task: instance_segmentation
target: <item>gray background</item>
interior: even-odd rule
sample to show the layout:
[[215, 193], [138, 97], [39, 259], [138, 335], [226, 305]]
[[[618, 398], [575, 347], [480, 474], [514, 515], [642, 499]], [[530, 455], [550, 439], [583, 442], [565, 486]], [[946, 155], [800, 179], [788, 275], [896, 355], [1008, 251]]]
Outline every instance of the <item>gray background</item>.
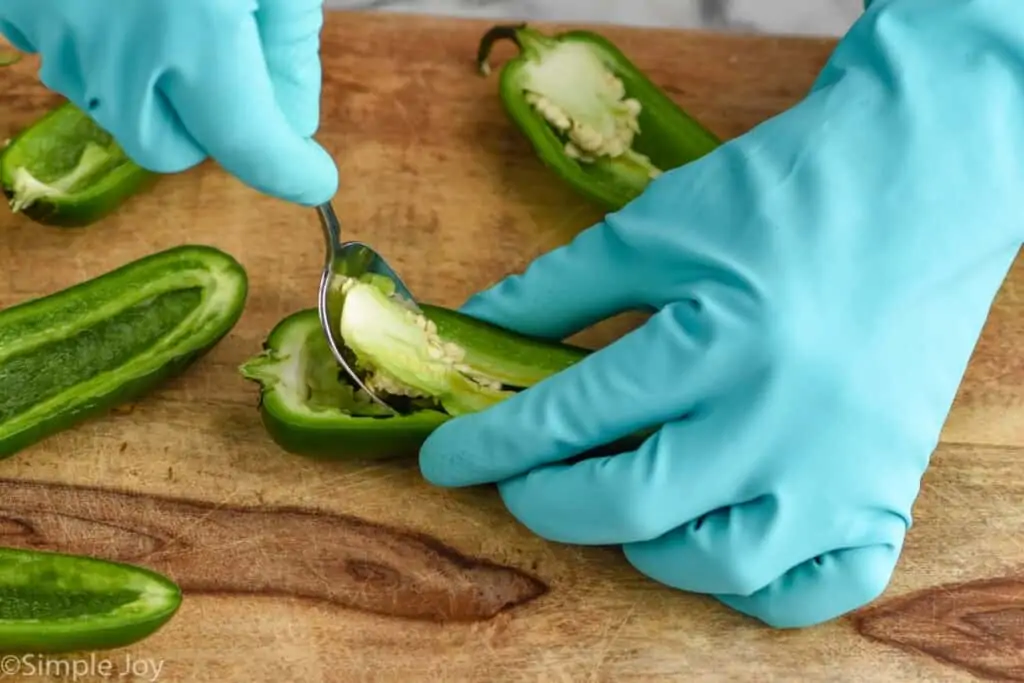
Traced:
[[700, 28], [781, 34], [812, 34], [838, 36], [845, 32], [862, 11], [863, 0], [326, 0], [327, 7], [334, 8], [370, 9], [466, 17], [534, 20], [608, 22], [628, 25]]

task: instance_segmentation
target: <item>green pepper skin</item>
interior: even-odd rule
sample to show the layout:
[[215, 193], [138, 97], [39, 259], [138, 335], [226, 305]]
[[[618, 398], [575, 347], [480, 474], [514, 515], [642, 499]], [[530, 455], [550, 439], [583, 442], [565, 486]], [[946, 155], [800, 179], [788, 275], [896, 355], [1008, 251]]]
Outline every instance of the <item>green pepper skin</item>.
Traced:
[[261, 421], [273, 441], [280, 447], [291, 454], [325, 460], [343, 458], [358, 460], [395, 459], [413, 457], [431, 433], [450, 418], [443, 413], [435, 411], [423, 411], [397, 417], [353, 417], [335, 413], [332, 420], [315, 420], [289, 410], [276, 393], [269, 392], [262, 395], [260, 401]]
[[616, 180], [614, 175], [601, 168], [603, 162], [582, 163], [568, 156], [564, 150], [564, 143], [545, 120], [537, 114], [525, 99], [520, 83], [520, 71], [531, 58], [530, 41], [573, 42], [585, 43], [624, 84], [627, 95], [643, 104], [639, 120], [641, 133], [635, 137], [633, 148], [651, 159], [656, 166], [664, 171], [679, 167], [703, 156], [721, 145], [720, 139], [682, 109], [634, 65], [617, 47], [604, 37], [590, 31], [574, 30], [547, 37], [524, 24], [516, 26], [494, 26], [480, 40], [477, 59], [479, 69], [485, 75], [491, 71], [487, 61], [494, 44], [501, 39], [512, 40], [519, 48], [521, 53], [504, 64], [499, 77], [499, 93], [504, 110], [526, 136], [544, 164], [581, 194], [610, 210], [620, 209], [641, 194], [642, 190]]
[[[143, 168], [126, 158], [84, 191], [78, 191], [66, 197], [40, 199], [18, 212], [34, 222], [54, 227], [71, 228], [88, 226], [110, 215], [131, 197], [153, 186], [160, 176]], [[14, 173], [17, 167], [51, 164], [70, 147], [82, 144], [85, 140], [106, 137], [106, 133], [83, 112], [70, 102], [65, 102], [47, 113], [29, 127], [20, 131], [0, 153], [0, 184], [8, 202], [14, 198], [13, 185]]]
[[[182, 591], [170, 578], [142, 567], [84, 556], [26, 549], [0, 548], [0, 594], [6, 602], [0, 611], [0, 652], [8, 654], [59, 654], [120, 648], [136, 643], [154, 634], [174, 617], [182, 602]], [[121, 598], [105, 608], [97, 607], [96, 602], [118, 594]]]
[[[301, 359], [316, 353], [327, 359], [326, 345], [316, 309], [306, 309], [286, 317], [273, 328], [263, 345], [263, 352], [242, 365], [241, 375], [260, 384], [259, 406], [262, 423], [275, 443], [288, 452], [316, 458], [347, 458], [360, 459], [397, 458], [415, 455], [428, 436], [451, 416], [437, 410], [422, 410], [397, 416], [353, 416], [332, 408], [311, 409], [302, 399], [296, 399], [295, 386], [285, 386], [282, 376], [291, 380], [306, 375], [303, 371], [309, 361]], [[515, 386], [530, 385], [583, 359], [590, 351], [570, 345], [530, 338], [493, 326], [450, 309], [421, 303], [424, 314], [437, 325], [440, 337], [461, 345], [467, 352], [467, 361]], [[339, 371], [331, 358], [333, 372]]]

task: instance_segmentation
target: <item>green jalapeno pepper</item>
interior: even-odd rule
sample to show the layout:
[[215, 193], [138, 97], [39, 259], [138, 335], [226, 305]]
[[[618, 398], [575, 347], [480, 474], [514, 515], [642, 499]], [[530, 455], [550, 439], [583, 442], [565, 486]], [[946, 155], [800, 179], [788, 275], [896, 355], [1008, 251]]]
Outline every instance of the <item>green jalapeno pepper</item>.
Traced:
[[487, 60], [495, 43], [503, 38], [516, 43], [521, 53], [506, 63], [501, 72], [499, 90], [505, 111], [530, 141], [543, 162], [579, 192], [610, 209], [619, 209], [643, 192], [652, 179], [665, 172], [701, 157], [721, 144], [720, 139], [684, 111], [636, 67], [615, 45], [596, 33], [578, 30], [547, 36], [526, 25], [502, 26], [491, 28], [481, 39], [477, 57], [478, 67], [485, 76], [491, 71]]
[[26, 549], [0, 548], [0, 652], [25, 654], [63, 653], [120, 648], [143, 640], [162, 628], [177, 612], [183, 599], [179, 587], [167, 577], [142, 567], [84, 556]]
[[12, 210], [42, 224], [61, 227], [80, 227], [96, 222], [116, 210], [125, 200], [150, 186], [157, 176], [132, 162], [109, 134], [72, 103], [66, 102], [53, 109], [33, 124], [16, 135], [0, 153], [0, 184]]
[[74, 286], [0, 310], [0, 459], [10, 457], [47, 438], [144, 395], [185, 370], [223, 339], [241, 316], [248, 295], [248, 277], [244, 268], [231, 256], [215, 248], [199, 245], [181, 245], [137, 259]]
[[[315, 457], [386, 458], [413, 455], [436, 428], [455, 417], [488, 408], [585, 359], [591, 351], [569, 344], [525, 336], [443, 307], [421, 303], [422, 316], [402, 304], [388, 279], [366, 276], [345, 282], [332, 297], [341, 295], [344, 302], [330, 308], [342, 311], [336, 325], [346, 345], [344, 350], [364, 385], [395, 410], [380, 406], [350, 380], [335, 360], [327, 344], [316, 308], [291, 314], [274, 327], [261, 350], [240, 367], [242, 376], [259, 384], [261, 420], [273, 440], [287, 452]], [[581, 457], [635, 443], [646, 434], [639, 433]]]
[[[371, 388], [399, 410], [397, 416], [378, 405], [351, 382], [335, 360], [325, 340], [316, 309], [302, 310], [285, 318], [272, 329], [261, 352], [241, 366], [241, 375], [260, 384], [260, 407], [263, 423], [274, 441], [286, 451], [314, 457], [398, 457], [414, 454], [432, 431], [456, 414], [505, 397], [571, 365], [587, 355], [586, 349], [521, 336], [439, 306], [420, 304], [425, 318], [420, 322], [411, 317], [404, 322], [413, 338], [410, 344], [395, 342], [394, 331], [404, 323], [400, 321], [364, 347], [377, 346], [382, 364], [392, 369], [404, 366], [398, 373], [418, 373], [424, 382], [452, 383], [463, 401], [439, 398], [422, 391], [388, 394], [383, 383], [397, 384], [393, 375], [378, 374]], [[441, 369], [432, 366], [431, 352], [411, 348], [430, 333], [440, 342], [430, 347], [442, 353], [458, 353], [459, 360]], [[361, 321], [367, 332], [383, 322], [383, 317]]]

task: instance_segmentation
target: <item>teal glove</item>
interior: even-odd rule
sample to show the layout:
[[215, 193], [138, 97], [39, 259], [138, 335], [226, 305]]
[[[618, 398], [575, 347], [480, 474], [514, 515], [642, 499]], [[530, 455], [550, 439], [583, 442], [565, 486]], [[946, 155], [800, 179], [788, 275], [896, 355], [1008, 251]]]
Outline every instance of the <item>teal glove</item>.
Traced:
[[0, 5], [0, 31], [18, 50], [41, 55], [40, 77], [44, 85], [68, 98], [111, 134], [137, 164], [155, 172], [176, 173], [194, 166], [209, 157], [256, 190], [303, 204], [318, 204], [334, 195], [338, 173], [330, 156], [311, 139], [318, 126], [320, 89], [319, 32], [323, 21], [322, 0], [151, 0], [111, 3], [104, 0], [4, 0]]
[[[465, 312], [526, 333], [559, 339], [620, 311], [648, 308], [657, 311], [642, 327], [579, 364], [487, 411], [458, 418], [441, 427], [421, 449], [421, 472], [433, 484], [452, 487], [497, 482], [506, 508], [528, 528], [548, 540], [578, 544], [620, 544], [636, 569], [669, 586], [714, 596], [726, 605], [778, 628], [821, 623], [866, 604], [884, 592], [899, 557], [922, 478], [989, 310], [1024, 237], [1019, 197], [1024, 184], [1024, 3], [1014, 0], [875, 0], [839, 45], [810, 92], [800, 103], [702, 159], [659, 178], [639, 199], [517, 275], [468, 301]], [[646, 428], [658, 429], [636, 451], [566, 463], [572, 456]]]

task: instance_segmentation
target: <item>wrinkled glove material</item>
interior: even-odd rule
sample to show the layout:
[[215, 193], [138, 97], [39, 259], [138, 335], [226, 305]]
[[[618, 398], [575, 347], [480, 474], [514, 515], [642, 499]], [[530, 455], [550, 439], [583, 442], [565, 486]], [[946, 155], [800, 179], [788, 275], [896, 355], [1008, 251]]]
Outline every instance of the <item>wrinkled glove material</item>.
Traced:
[[[463, 311], [528, 334], [560, 339], [627, 309], [655, 311], [642, 326], [573, 367], [486, 411], [449, 421], [421, 449], [420, 468], [428, 481], [451, 488], [496, 482], [507, 510], [534, 533], [558, 543], [621, 545], [629, 562], [645, 575], [674, 588], [713, 596], [726, 605], [775, 627], [804, 627], [827, 621], [874, 601], [889, 584], [903, 547], [922, 479], [995, 296], [1017, 255], [1022, 239], [1021, 189], [1024, 181], [1024, 3], [1016, 0], [874, 0], [842, 40], [804, 99], [694, 163], [662, 175], [639, 199], [470, 301]], [[567, 460], [642, 429], [656, 430], [635, 451], [607, 457]]]
[[322, 0], [150, 0], [112, 4], [102, 0], [5, 0], [0, 5], [0, 31], [18, 50], [41, 55], [40, 80], [85, 111], [115, 138], [132, 160], [153, 172], [174, 173], [193, 167], [209, 157], [248, 185], [267, 194], [303, 204], [318, 204], [334, 195], [338, 172], [331, 157], [312, 138], [318, 127], [321, 83], [319, 35], [323, 22]]

